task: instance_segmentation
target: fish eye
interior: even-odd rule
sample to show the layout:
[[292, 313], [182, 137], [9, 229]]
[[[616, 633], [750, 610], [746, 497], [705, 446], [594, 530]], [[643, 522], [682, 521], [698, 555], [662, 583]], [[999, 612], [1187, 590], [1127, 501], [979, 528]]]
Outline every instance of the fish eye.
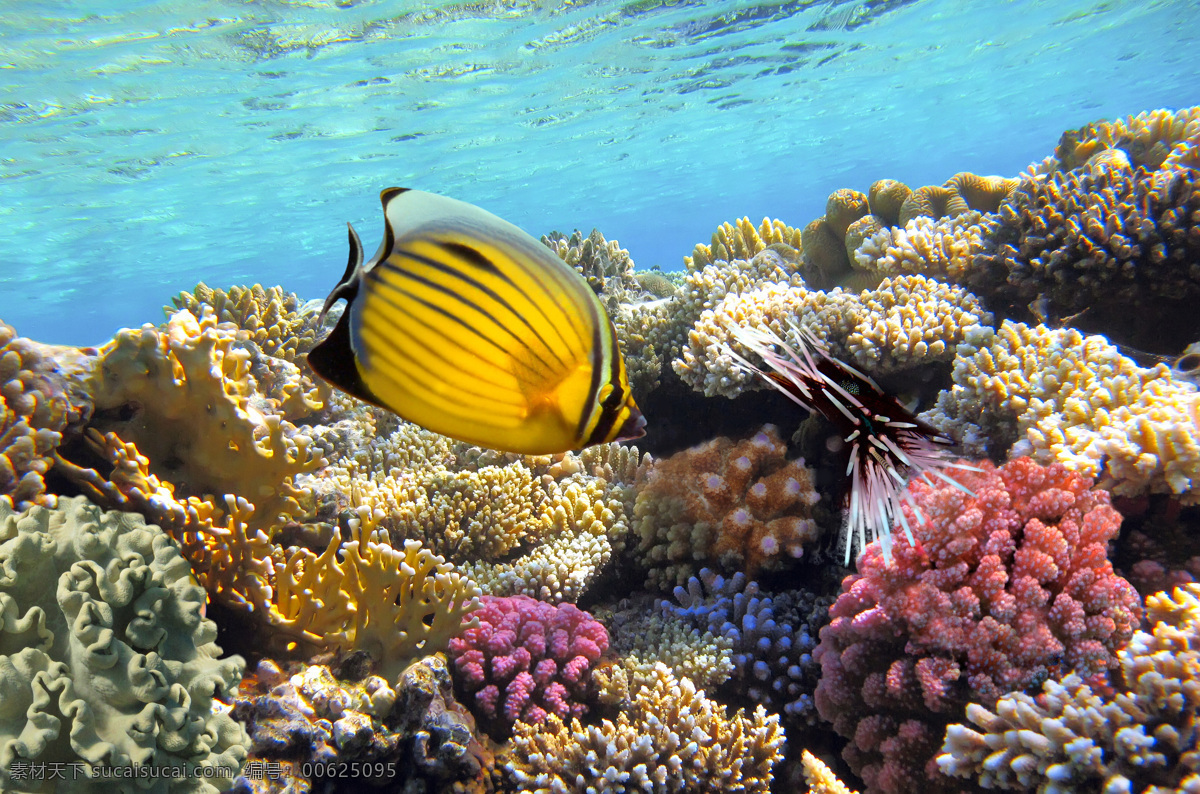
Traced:
[[1191, 353], [1180, 356], [1174, 363], [1175, 368], [1183, 372], [1193, 372], [1200, 368], [1200, 354]]

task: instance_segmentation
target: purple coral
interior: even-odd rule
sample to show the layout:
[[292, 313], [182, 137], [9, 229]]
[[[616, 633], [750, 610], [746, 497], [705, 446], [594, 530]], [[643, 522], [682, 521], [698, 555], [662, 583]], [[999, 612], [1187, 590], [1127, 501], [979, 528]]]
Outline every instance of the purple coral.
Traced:
[[467, 701], [479, 717], [506, 731], [517, 721], [538, 725], [550, 712], [563, 719], [584, 715], [591, 695], [591, 669], [610, 645], [606, 627], [572, 604], [551, 605], [523, 595], [505, 597], [483, 596], [482, 607], [472, 614], [480, 620], [477, 627], [466, 629], [460, 637], [451, 640], [449, 648], [457, 685], [474, 698]]
[[789, 591], [767, 595], [760, 592], [759, 585], [740, 572], [726, 579], [707, 568], [696, 577], [691, 577], [686, 586], [679, 586], [673, 591], [679, 606], [661, 600], [660, 609], [713, 634], [729, 639], [732, 644], [733, 675], [726, 688], [781, 713], [788, 718], [811, 724], [818, 720], [812, 695], [819, 677], [819, 666], [812, 657], [818, 628], [826, 621], [831, 598], [819, 598], [806, 591]]

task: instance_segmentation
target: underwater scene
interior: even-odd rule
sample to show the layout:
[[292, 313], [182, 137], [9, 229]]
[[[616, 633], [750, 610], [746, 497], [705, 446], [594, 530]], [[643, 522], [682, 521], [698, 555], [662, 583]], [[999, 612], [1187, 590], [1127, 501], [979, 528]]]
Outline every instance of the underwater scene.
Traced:
[[0, 793], [155, 792], [485, 794], [680, 793], [1200, 792], [1200, 69], [1200, 3], [827, 0], [804, 2], [259, 0], [6, 2], [0, 13]]

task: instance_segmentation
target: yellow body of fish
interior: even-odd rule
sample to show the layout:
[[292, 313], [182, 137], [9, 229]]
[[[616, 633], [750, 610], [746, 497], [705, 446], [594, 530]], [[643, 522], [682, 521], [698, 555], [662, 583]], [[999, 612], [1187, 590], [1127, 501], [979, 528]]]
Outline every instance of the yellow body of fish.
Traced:
[[526, 454], [550, 454], [643, 435], [644, 420], [630, 392], [614, 328], [587, 281], [548, 248], [512, 224], [468, 203], [420, 191], [389, 187], [380, 194], [385, 216], [385, 237], [375, 256], [365, 262], [359, 237], [350, 226], [350, 258], [345, 275], [326, 301], [323, 313], [341, 298], [349, 303], [334, 330], [307, 357], [314, 372], [343, 391], [439, 433], [490, 448]]

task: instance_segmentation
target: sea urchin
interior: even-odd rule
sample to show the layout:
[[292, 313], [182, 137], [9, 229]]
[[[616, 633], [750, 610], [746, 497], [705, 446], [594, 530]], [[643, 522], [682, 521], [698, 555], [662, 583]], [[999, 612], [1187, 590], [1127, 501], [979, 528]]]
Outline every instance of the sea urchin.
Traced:
[[745, 370], [759, 375], [802, 407], [819, 413], [834, 425], [845, 444], [848, 457], [846, 474], [849, 479], [844, 502], [845, 519], [841, 541], [845, 553], [844, 564], [849, 564], [852, 548], [860, 553], [867, 543], [878, 538], [886, 559], [891, 560], [891, 527], [899, 522], [911, 544], [913, 535], [900, 505], [906, 501], [920, 520], [925, 518], [907, 493], [910, 479], [937, 477], [965, 491], [965, 487], [945, 475], [945, 469], [974, 469], [948, 459], [948, 448], [955, 442], [921, 420], [867, 375], [830, 356], [821, 342], [808, 332], [791, 325], [798, 343], [794, 348], [771, 331], [739, 327], [732, 328], [733, 338], [762, 358], [771, 371], [765, 372], [728, 347], [725, 351]]

